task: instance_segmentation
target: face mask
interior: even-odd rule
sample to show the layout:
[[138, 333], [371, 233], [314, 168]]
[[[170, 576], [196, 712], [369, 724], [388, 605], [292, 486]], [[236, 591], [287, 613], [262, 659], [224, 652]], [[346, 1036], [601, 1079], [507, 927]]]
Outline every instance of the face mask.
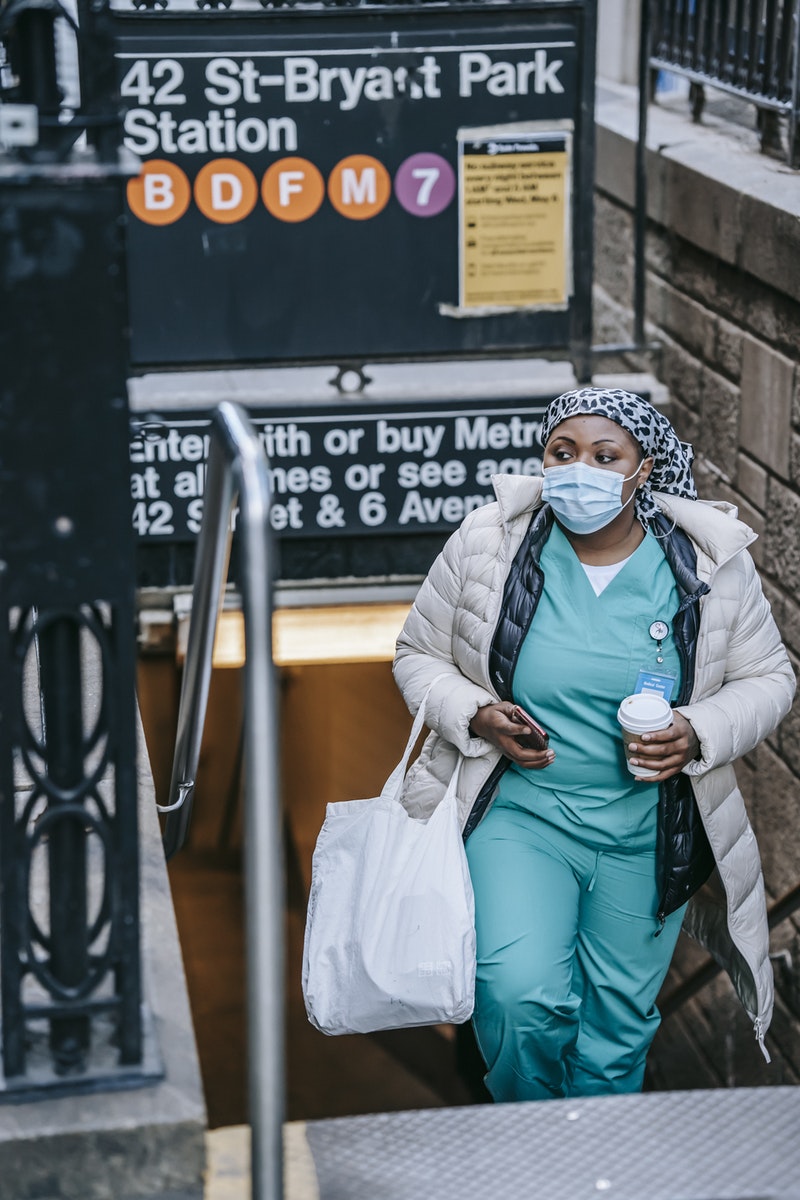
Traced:
[[624, 504], [621, 500], [622, 484], [637, 476], [644, 459], [634, 473], [626, 478], [614, 470], [590, 466], [582, 462], [547, 468], [543, 472], [544, 484], [541, 498], [550, 504], [559, 522], [572, 532], [580, 534], [593, 533], [604, 527], [617, 517], [635, 496], [635, 490]]

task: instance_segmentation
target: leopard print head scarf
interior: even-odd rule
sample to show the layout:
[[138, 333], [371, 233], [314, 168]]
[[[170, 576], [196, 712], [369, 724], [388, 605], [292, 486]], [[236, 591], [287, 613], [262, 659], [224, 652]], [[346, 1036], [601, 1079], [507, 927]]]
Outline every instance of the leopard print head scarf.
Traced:
[[698, 499], [691, 468], [695, 453], [691, 445], [680, 441], [670, 421], [652, 405], [637, 395], [620, 389], [586, 387], [564, 393], [548, 405], [539, 434], [544, 447], [559, 424], [570, 417], [583, 414], [600, 415], [613, 421], [629, 432], [641, 447], [644, 456], [653, 458], [654, 464], [648, 480], [637, 492], [634, 503], [639, 520], [644, 526], [661, 511], [651, 496], [651, 490], [692, 499]]

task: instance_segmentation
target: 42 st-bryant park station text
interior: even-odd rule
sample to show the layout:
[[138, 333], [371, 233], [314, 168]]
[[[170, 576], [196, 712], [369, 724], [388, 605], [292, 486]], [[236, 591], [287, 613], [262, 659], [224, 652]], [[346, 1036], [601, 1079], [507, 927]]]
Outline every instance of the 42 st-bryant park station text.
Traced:
[[[206, 63], [203, 95], [211, 106], [204, 117], [177, 115], [172, 111], [187, 105], [184, 65], [176, 58], [136, 58], [126, 69], [119, 88], [124, 101], [136, 103], [126, 113], [124, 123], [125, 145], [135, 153], [147, 156], [154, 154], [258, 153], [265, 150], [294, 152], [298, 149], [297, 122], [289, 115], [260, 116], [248, 115], [240, 119], [234, 105], [260, 106], [277, 91], [285, 107], [313, 102], [331, 105], [346, 113], [366, 104], [406, 97], [418, 101], [442, 99], [441, 64], [435, 54], [425, 54], [416, 68], [384, 65], [329, 66], [308, 55], [287, 55], [264, 70], [251, 58], [214, 57]], [[565, 92], [559, 74], [564, 63], [539, 46], [526, 61], [513, 62], [491, 56], [484, 50], [465, 50], [458, 53], [457, 96], [469, 98], [483, 90], [494, 97], [538, 95]]]
[[[250, 417], [268, 458], [272, 496], [271, 527], [287, 536], [316, 536], [327, 533], [401, 532], [445, 530], [455, 527], [471, 511], [494, 499], [490, 480], [495, 473], [541, 474], [541, 449], [538, 438], [543, 409], [513, 405], [486, 412], [453, 409], [419, 416], [413, 413], [394, 415], [259, 417]], [[173, 422], [160, 436], [131, 445], [133, 521], [136, 532], [143, 538], [187, 539], [199, 533], [209, 444], [208, 421], [195, 418]]]

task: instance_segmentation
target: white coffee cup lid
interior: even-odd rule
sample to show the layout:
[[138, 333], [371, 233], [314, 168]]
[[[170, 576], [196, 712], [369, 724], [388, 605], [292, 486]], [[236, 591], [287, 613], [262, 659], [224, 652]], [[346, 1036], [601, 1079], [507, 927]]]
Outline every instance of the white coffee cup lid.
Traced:
[[638, 693], [626, 697], [620, 704], [617, 716], [621, 725], [631, 732], [644, 732], [666, 727], [672, 720], [672, 709], [668, 701], [662, 696], [655, 693]]

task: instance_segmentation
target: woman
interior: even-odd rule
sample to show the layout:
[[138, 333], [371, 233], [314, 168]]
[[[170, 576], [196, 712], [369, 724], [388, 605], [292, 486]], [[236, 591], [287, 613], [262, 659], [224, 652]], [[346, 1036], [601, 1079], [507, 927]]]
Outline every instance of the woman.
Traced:
[[[645, 1058], [659, 1021], [656, 1001], [682, 924], [726, 963], [761, 1044], [770, 1021], [773, 997], [763, 883], [757, 849], [731, 764], [772, 732], [790, 709], [796, 683], [746, 546], [756, 537], [727, 504], [698, 501], [691, 471], [692, 452], [660, 412], [631, 392], [586, 387], [552, 401], [542, 423], [543, 477], [499, 476], [493, 480], [498, 501], [470, 514], [434, 563], [398, 640], [394, 676], [412, 712], [438, 674], [426, 708], [430, 735], [407, 779], [405, 803], [415, 816], [431, 813], [455, 769], [475, 898], [478, 957], [474, 1026], [492, 1098], [504, 1101], [637, 1091], [642, 1087]], [[650, 769], [642, 780], [628, 770], [616, 712], [622, 698], [641, 689], [658, 691], [674, 706], [671, 726], [643, 736], [630, 747], [631, 763]], [[511, 712], [516, 702], [550, 733], [546, 750], [529, 749]]]

